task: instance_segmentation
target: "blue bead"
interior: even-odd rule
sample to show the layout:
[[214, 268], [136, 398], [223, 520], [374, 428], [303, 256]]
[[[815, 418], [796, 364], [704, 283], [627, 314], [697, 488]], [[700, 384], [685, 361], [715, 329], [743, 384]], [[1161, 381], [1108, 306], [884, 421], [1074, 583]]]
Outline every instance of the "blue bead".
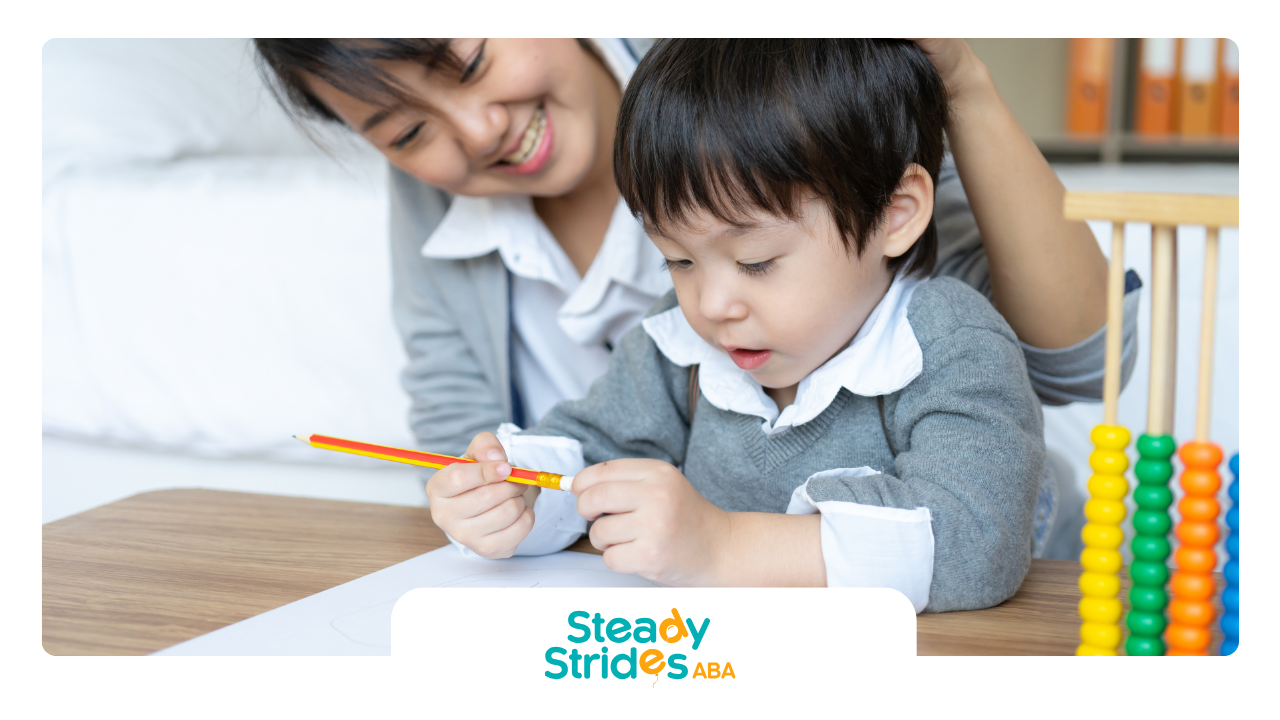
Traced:
[[1235, 587], [1226, 587], [1222, 594], [1222, 603], [1225, 611], [1232, 613], [1238, 613], [1239, 607], [1239, 589]]
[[1239, 560], [1233, 558], [1226, 563], [1224, 567], [1224, 576], [1229, 584], [1237, 586], [1239, 585]]
[[1228, 537], [1225, 544], [1226, 549], [1229, 555], [1233, 558], [1239, 558], [1239, 534], [1233, 531]]
[[1237, 479], [1230, 484], [1229, 489], [1229, 495], [1233, 502], [1238, 505], [1239, 501], [1239, 480]]
[[1238, 508], [1232, 507], [1226, 514], [1226, 521], [1228, 526], [1234, 531], [1239, 531], [1239, 517]]
[[1224, 640], [1221, 646], [1220, 653], [1223, 656], [1227, 656], [1233, 654], [1238, 647], [1238, 640], [1234, 638], [1229, 638]]
[[1220, 624], [1224, 634], [1229, 637], [1239, 637], [1239, 616], [1235, 613], [1224, 613], [1221, 619]]
[[1239, 476], [1239, 453], [1233, 455], [1229, 463], [1229, 467], [1234, 475]]

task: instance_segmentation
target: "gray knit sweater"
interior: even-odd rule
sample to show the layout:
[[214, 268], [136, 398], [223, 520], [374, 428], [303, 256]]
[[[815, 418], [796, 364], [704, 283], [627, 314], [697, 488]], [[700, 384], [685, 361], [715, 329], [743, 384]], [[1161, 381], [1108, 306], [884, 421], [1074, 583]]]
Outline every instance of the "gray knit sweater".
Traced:
[[[623, 457], [653, 458], [681, 466], [690, 483], [707, 499], [727, 511], [785, 512], [794, 489], [820, 470], [869, 467], [881, 472], [872, 476], [827, 477], [811, 480], [807, 491], [814, 502], [837, 501], [905, 509], [930, 508], [934, 541], [934, 567], [926, 612], [987, 608], [1013, 595], [1025, 576], [1031, 559], [1033, 509], [1045, 459], [1042, 415], [1028, 378], [1022, 350], [1009, 326], [985, 298], [960, 281], [940, 277], [916, 287], [907, 316], [923, 353], [923, 371], [907, 387], [883, 397], [883, 425], [875, 397], [857, 396], [843, 388], [828, 408], [813, 420], [769, 437], [762, 431], [759, 417], [721, 410], [702, 398], [689, 425], [688, 370], [669, 361], [641, 326], [627, 333], [607, 372], [582, 400], [561, 402], [526, 434], [570, 437], [580, 440], [587, 465]], [[651, 316], [676, 306], [671, 292], [650, 311]]]

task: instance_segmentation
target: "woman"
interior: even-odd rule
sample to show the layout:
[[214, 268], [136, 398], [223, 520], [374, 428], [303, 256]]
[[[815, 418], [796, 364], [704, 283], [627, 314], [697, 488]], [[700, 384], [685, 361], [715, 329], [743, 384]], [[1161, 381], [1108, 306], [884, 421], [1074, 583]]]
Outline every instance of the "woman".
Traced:
[[[460, 455], [475, 434], [507, 422], [529, 426], [559, 400], [584, 396], [591, 382], [604, 373], [613, 345], [670, 286], [659, 254], [619, 198], [612, 174], [614, 122], [622, 89], [648, 44], [621, 40], [258, 40], [265, 75], [288, 110], [298, 115], [340, 122], [362, 135], [390, 160], [395, 317], [410, 359], [402, 380], [413, 401], [409, 420], [421, 447]], [[1061, 219], [1062, 184], [1001, 101], [986, 69], [962, 40], [917, 40], [938, 69], [953, 100], [947, 133], [955, 163], [946, 160], [935, 196], [940, 245], [936, 274], [957, 276], [988, 296], [1021, 339], [1032, 384], [1045, 404], [1101, 397], [1107, 264], [1086, 224]], [[1136, 296], [1126, 302], [1124, 372], [1126, 379], [1136, 357]]]

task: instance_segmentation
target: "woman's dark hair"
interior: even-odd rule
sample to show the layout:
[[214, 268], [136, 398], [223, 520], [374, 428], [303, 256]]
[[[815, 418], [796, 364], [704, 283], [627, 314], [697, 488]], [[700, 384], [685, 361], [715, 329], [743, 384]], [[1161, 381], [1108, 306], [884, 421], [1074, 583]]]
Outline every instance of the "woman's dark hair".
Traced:
[[[743, 214], [754, 208], [795, 220], [803, 197], [810, 192], [827, 203], [846, 248], [862, 254], [868, 234], [882, 223], [893, 194], [910, 162], [923, 166], [936, 186], [944, 149], [943, 133], [948, 115], [948, 99], [943, 82], [923, 52], [907, 40], [687, 40], [661, 40], [646, 54], [629, 83], [619, 111], [614, 159], [616, 180], [623, 199], [646, 226], [659, 232], [702, 208], [728, 224], [741, 225]], [[889, 261], [889, 271], [928, 274], [936, 263], [937, 224], [933, 219], [910, 251]]]
[[378, 61], [406, 61], [418, 63], [430, 70], [461, 71], [461, 60], [451, 51], [449, 39], [274, 39], [256, 38], [255, 43], [259, 72], [276, 99], [293, 119], [308, 118], [337, 122], [342, 122], [309, 88], [305, 77], [311, 76], [332, 86], [345, 94], [376, 105], [417, 104], [415, 98], [394, 77], [378, 66]]

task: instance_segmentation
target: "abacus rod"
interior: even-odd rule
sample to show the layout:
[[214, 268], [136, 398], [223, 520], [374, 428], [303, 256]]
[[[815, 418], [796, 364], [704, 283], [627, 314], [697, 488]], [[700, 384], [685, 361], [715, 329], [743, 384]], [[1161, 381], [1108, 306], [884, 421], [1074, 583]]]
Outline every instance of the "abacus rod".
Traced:
[[1113, 227], [1108, 283], [1107, 318], [1104, 387], [1103, 395], [1104, 403], [1104, 424], [1111, 426], [1118, 424], [1118, 399], [1120, 388], [1123, 330], [1124, 278], [1124, 221], [1115, 221]]
[[1207, 227], [1204, 263], [1204, 280], [1200, 345], [1196, 432], [1196, 441], [1208, 443], [1212, 388], [1213, 353], [1216, 316], [1216, 294], [1218, 255], [1218, 227]]
[[1167, 292], [1169, 307], [1168, 353], [1166, 359], [1168, 369], [1165, 377], [1164, 400], [1165, 417], [1163, 426], [1166, 434], [1172, 435], [1175, 430], [1176, 381], [1178, 320], [1178, 250], [1176, 238], [1176, 229], [1171, 229], [1170, 253], [1171, 257], [1170, 283]]
[[1168, 391], [1173, 368], [1170, 356], [1173, 345], [1171, 336], [1174, 330], [1173, 284], [1175, 271], [1173, 226], [1155, 225], [1152, 229], [1152, 278], [1151, 289], [1152, 320], [1147, 435], [1162, 436], [1172, 433], [1167, 421], [1170, 397]]

